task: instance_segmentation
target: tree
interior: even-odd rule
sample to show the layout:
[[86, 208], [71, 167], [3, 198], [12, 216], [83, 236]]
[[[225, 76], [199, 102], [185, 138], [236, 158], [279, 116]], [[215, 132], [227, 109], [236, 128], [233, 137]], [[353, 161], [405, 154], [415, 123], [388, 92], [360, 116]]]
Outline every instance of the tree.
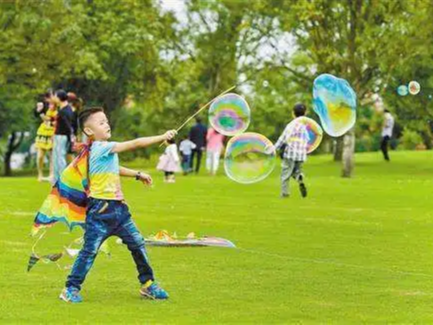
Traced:
[[[282, 29], [290, 31], [295, 37], [299, 52], [295, 57], [299, 55], [307, 56], [302, 65], [297, 65], [293, 57], [290, 63], [293, 74], [312, 77], [322, 73], [330, 73], [348, 80], [357, 94], [359, 103], [363, 103], [365, 98], [373, 89], [386, 83], [396, 66], [415, 56], [417, 51], [414, 51], [414, 39], [420, 22], [417, 18], [419, 2], [426, 5], [427, 1], [410, 2], [404, 1], [349, 0], [345, 1], [329, 0], [303, 1], [282, 1], [279, 16], [282, 25]], [[355, 136], [354, 128], [344, 136], [342, 177], [348, 177], [352, 176]], [[395, 37], [402, 34], [407, 37]]]

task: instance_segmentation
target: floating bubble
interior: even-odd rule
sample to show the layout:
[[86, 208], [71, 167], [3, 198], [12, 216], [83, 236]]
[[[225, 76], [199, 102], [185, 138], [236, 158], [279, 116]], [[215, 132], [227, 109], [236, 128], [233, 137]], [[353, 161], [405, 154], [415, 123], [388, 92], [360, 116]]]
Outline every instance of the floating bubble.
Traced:
[[314, 79], [313, 94], [313, 106], [314, 110], [319, 116], [324, 131], [330, 135], [336, 137], [343, 135], [354, 126], [356, 119], [356, 95], [355, 93], [347, 81], [329, 74], [323, 74]]
[[288, 127], [288, 131], [289, 135], [287, 141], [289, 146], [297, 142], [305, 142], [307, 153], [313, 152], [320, 144], [322, 140], [323, 136], [323, 130], [317, 122], [310, 118], [303, 116], [295, 119], [289, 123]]
[[221, 134], [228, 136], [233, 136], [243, 132], [249, 127], [251, 113], [247, 102], [240, 96], [234, 93], [230, 93], [217, 98], [211, 105], [209, 111], [209, 121], [212, 127]]
[[225, 171], [227, 176], [234, 181], [244, 184], [249, 184], [261, 181], [267, 177], [274, 169], [276, 160], [275, 150], [271, 141], [264, 136], [256, 133], [252, 133], [244, 133], [234, 137], [228, 142], [225, 154], [224, 165]]
[[410, 83], [409, 81], [408, 87], [409, 93], [412, 95], [416, 95], [420, 92], [421, 88], [420, 84], [416, 81], [411, 81]]
[[397, 89], [397, 93], [401, 96], [406, 96], [408, 93], [408, 87], [405, 85], [400, 85]]

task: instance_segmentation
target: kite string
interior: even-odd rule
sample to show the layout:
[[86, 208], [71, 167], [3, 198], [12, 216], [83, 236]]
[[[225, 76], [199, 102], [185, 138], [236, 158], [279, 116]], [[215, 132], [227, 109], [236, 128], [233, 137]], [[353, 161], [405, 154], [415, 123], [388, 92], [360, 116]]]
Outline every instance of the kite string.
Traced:
[[39, 242], [44, 236], [46, 233], [46, 229], [43, 229], [43, 231], [39, 237], [34, 243], [32, 247], [32, 254], [36, 256], [36, 257], [40, 257], [36, 254], [35, 249], [36, 247]]

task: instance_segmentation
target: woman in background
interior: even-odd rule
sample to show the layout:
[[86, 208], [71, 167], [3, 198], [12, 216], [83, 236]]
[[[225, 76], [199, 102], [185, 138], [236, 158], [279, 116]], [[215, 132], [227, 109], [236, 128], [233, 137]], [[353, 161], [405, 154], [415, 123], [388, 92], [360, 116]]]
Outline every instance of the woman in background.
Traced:
[[[49, 181], [53, 174], [53, 171], [51, 161], [51, 157], [53, 145], [53, 137], [55, 129], [55, 124], [57, 113], [57, 109], [54, 103], [51, 99], [52, 93], [49, 92], [45, 94], [43, 101], [38, 102], [34, 112], [36, 117], [40, 118], [42, 122], [38, 129], [35, 142], [35, 146], [37, 149], [37, 159], [38, 181]], [[45, 156], [48, 155], [50, 164], [49, 169], [49, 177], [44, 177], [43, 173]]]

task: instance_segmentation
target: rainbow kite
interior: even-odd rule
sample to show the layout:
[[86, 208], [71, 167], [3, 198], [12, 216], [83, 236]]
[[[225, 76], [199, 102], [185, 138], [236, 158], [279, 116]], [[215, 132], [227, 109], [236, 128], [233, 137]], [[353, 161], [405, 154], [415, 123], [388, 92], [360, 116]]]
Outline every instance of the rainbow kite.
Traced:
[[83, 146], [81, 153], [75, 159], [64, 171], [59, 179], [52, 188], [50, 193], [35, 217], [32, 233], [32, 235], [36, 235], [40, 229], [54, 225], [58, 221], [65, 223], [71, 231], [76, 225], [83, 226], [86, 218], [86, 210], [88, 199], [89, 186], [88, 175], [88, 161], [90, 150], [90, 144]]

